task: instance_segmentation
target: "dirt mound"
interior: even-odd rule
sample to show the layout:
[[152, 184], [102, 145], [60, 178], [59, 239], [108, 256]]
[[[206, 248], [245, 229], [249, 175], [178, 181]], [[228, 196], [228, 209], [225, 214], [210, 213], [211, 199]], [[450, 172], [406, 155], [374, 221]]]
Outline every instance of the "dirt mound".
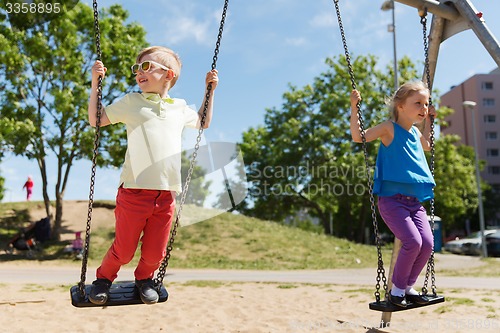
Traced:
[[[88, 213], [88, 201], [82, 201], [64, 201], [63, 206], [63, 218], [61, 234], [61, 240], [70, 240], [74, 239], [74, 233], [78, 231], [85, 232], [86, 228]], [[91, 228], [94, 230], [103, 227], [113, 227], [115, 222], [114, 213], [114, 205], [104, 204], [103, 205], [96, 203], [93, 207], [92, 211]], [[46, 216], [45, 208], [41, 204], [37, 208], [29, 210], [32, 220], [36, 221]]]

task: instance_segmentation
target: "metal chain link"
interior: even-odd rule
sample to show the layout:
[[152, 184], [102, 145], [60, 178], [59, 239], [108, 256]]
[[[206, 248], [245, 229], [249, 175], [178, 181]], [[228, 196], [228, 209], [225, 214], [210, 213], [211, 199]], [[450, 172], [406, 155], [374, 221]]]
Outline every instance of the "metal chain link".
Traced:
[[[425, 74], [430, 95], [429, 100], [429, 105], [432, 106], [432, 97], [431, 99], [432, 86], [430, 70], [428, 50], [427, 21], [427, 7], [421, 12], [420, 12], [423, 35], [425, 66]], [[425, 277], [422, 289], [422, 293], [425, 295], [429, 292], [427, 288], [429, 277], [431, 277], [431, 287], [433, 295], [436, 295], [435, 275], [434, 256], [434, 248], [433, 250], [427, 264]], [[431, 148], [430, 169], [431, 173], [434, 177], [435, 161], [435, 155], [434, 118], [430, 117], [430, 138]], [[435, 218], [435, 202], [433, 197], [430, 201], [430, 226], [432, 231], [434, 230]]]
[[[373, 185], [370, 173], [370, 169], [368, 153], [366, 143], [364, 120], [363, 119], [360, 107], [360, 102], [356, 104], [357, 112], [364, 156], [366, 173], [369, 193], [373, 227], [375, 235], [375, 241], [377, 249], [378, 259], [377, 274], [375, 286], [376, 290], [374, 294], [377, 302], [380, 302], [380, 283], [382, 280], [384, 293], [384, 297], [387, 297], [387, 277], [386, 279], [381, 247], [381, 243], [376, 213], [375, 200], [373, 194]], [[352, 67], [341, 16], [340, 9], [338, 3], [339, 0], [333, 0], [335, 5], [342, 41], [346, 59], [347, 65], [352, 87], [352, 89], [356, 89], [356, 86], [354, 74]]]
[[[169, 240], [166, 250], [166, 255], [159, 268], [157, 276], [154, 281], [157, 289], [160, 289], [168, 266], [171, 253], [177, 232], [177, 229], [180, 223], [181, 215], [192, 176], [203, 132], [203, 127], [205, 123], [207, 111], [211, 96], [212, 84], [208, 83], [207, 89], [202, 117], [200, 123], [200, 127], [196, 141], [190, 164], [182, 193], [180, 202]], [[225, 0], [223, 9], [216, 43], [214, 52], [213, 61], [211, 66], [212, 70], [216, 68], [217, 61], [227, 12], [228, 0]]]
[[[102, 76], [99, 76], [98, 80], [97, 95], [97, 106], [95, 134], [92, 160], [92, 164], [90, 182], [90, 188], [88, 206], [85, 240], [83, 252], [82, 265], [80, 281], [78, 285], [81, 298], [85, 298], [85, 284], [88, 261], [88, 256], [90, 243], [91, 227], [92, 215], [94, 196], [95, 180], [98, 150], [100, 139], [100, 125], [102, 109]], [[97, 1], [93, 0], [94, 22], [95, 36], [97, 60], [101, 60], [100, 34]]]

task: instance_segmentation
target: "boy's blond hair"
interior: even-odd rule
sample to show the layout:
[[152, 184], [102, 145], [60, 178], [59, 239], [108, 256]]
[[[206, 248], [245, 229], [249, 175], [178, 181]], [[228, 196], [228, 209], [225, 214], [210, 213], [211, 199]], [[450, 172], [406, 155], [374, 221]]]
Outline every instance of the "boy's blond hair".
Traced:
[[142, 57], [146, 55], [154, 55], [155, 59], [160, 63], [173, 70], [175, 76], [171, 82], [171, 87], [173, 87], [178, 79], [180, 75], [182, 64], [180, 59], [178, 55], [172, 50], [166, 47], [160, 46], [152, 46], [143, 49], [140, 51], [135, 62], [140, 63]]
[[399, 87], [399, 88], [394, 94], [392, 98], [387, 102], [391, 116], [394, 121], [398, 121], [398, 113], [397, 106], [400, 105], [412, 94], [419, 91], [425, 91], [429, 94], [429, 89], [425, 83], [421, 81], [412, 81], [406, 83]]

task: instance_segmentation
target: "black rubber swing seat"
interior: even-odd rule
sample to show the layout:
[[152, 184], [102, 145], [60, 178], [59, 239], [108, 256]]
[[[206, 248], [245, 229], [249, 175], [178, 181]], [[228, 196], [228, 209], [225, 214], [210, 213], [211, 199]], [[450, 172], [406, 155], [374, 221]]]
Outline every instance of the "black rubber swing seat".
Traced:
[[405, 307], [400, 307], [393, 304], [387, 300], [382, 301], [378, 302], [373, 302], [369, 304], [369, 308], [372, 310], [386, 312], [392, 312], [403, 311], [421, 307], [432, 305], [444, 302], [445, 300], [444, 296], [435, 295], [427, 295], [430, 301], [429, 303], [425, 304], [410, 303]]
[[[70, 290], [72, 305], [76, 307], [101, 307], [125, 305], [144, 304], [140, 298], [139, 294], [134, 281], [119, 281], [112, 284], [110, 288], [109, 297], [108, 301], [102, 305], [97, 305], [91, 302], [88, 298], [92, 285], [85, 285], [85, 293], [84, 297], [81, 297], [80, 290], [78, 285], [72, 286]], [[168, 293], [164, 286], [161, 284], [158, 303], [167, 301], [168, 297]]]

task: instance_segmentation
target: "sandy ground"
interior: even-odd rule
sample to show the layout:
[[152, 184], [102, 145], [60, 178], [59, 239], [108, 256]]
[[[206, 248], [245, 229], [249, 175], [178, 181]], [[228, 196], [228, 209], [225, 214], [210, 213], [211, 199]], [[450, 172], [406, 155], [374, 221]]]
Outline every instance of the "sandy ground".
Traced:
[[[2, 332], [31, 332], [35, 331], [60, 332], [246, 332], [377, 332], [372, 327], [380, 327], [381, 312], [369, 310], [368, 303], [373, 301], [372, 286], [349, 286], [332, 284], [233, 282], [189, 282], [179, 283], [175, 282], [168, 285], [169, 297], [167, 302], [154, 305], [134, 305], [98, 308], [76, 308], [70, 304], [69, 285], [53, 284], [20, 284], [16, 283], [0, 284], [0, 327]], [[468, 289], [464, 290], [442, 289], [443, 294], [448, 298], [446, 302], [426, 307], [393, 313], [390, 327], [382, 330], [388, 332], [500, 332], [500, 290]]]
[[[154, 305], [134, 305], [110, 307], [76, 308], [71, 305], [69, 289], [71, 285], [58, 269], [75, 269], [54, 267], [47, 263], [4, 263], [0, 264], [0, 331], [8, 333], [36, 332], [40, 331], [51, 332], [180, 332], [207, 333], [232, 332], [449, 332], [500, 332], [500, 278], [488, 279], [488, 283], [480, 279], [468, 279], [458, 287], [444, 278], [439, 285], [439, 294], [446, 296], [446, 302], [426, 307], [393, 313], [390, 327], [378, 330], [382, 313], [368, 309], [368, 304], [373, 301], [374, 284], [355, 277], [368, 274], [366, 270], [339, 271], [317, 272], [314, 280], [310, 275], [293, 273], [301, 277], [294, 280], [280, 277], [250, 281], [242, 278], [246, 273], [218, 280], [212, 277], [217, 273], [207, 271], [212, 278], [205, 282], [203, 269], [183, 279], [171, 279], [167, 275], [165, 283], [170, 296], [167, 302]], [[445, 265], [479, 265], [477, 257], [439, 256], [436, 262]], [[76, 226], [65, 221], [69, 236], [87, 221], [76, 206], [65, 205], [65, 216], [73, 222], [77, 219], [68, 218], [71, 209], [80, 217]], [[332, 283], [320, 282], [320, 274], [332, 274]], [[12, 279], [12, 272], [19, 275], [19, 280]], [[342, 283], [335, 282], [334, 275], [341, 279]], [[370, 274], [371, 280], [377, 275], [375, 271]], [[79, 273], [77, 268], [75, 274], [78, 280]]]

